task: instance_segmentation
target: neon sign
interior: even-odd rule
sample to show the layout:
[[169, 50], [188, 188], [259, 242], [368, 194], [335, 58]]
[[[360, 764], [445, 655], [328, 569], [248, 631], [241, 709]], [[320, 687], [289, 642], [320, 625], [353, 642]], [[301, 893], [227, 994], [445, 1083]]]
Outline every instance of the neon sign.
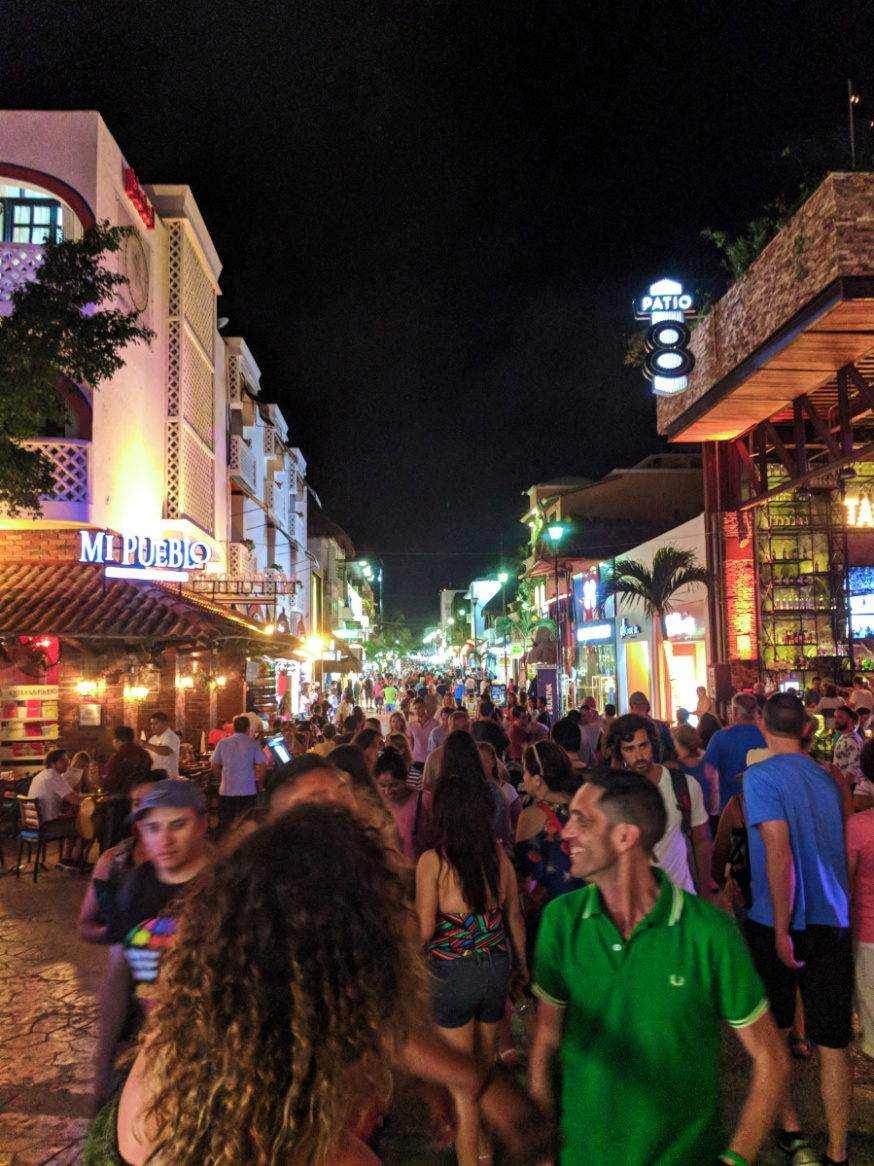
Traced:
[[80, 563], [104, 563], [106, 577], [127, 579], [146, 578], [159, 581], [185, 582], [189, 579], [188, 571], [201, 570], [212, 560], [212, 548], [205, 542], [176, 537], [164, 539], [126, 534], [119, 536], [109, 532], [80, 530]]
[[587, 579], [583, 584], [583, 605], [586, 610], [594, 610], [597, 603], [597, 591], [598, 593], [597, 582], [593, 579]]
[[681, 636], [692, 637], [699, 633], [694, 616], [674, 612], [665, 615], [665, 623], [668, 637], [672, 638]]
[[641, 631], [641, 626], [633, 624], [628, 624], [626, 619], [623, 617], [620, 628], [620, 636], [623, 638], [640, 635]]
[[155, 230], [155, 211], [148, 198], [140, 186], [133, 168], [124, 168], [124, 184], [126, 193], [136, 208], [145, 226], [150, 230]]
[[685, 390], [688, 384], [687, 374], [694, 368], [695, 358], [687, 347], [692, 334], [684, 319], [697, 313], [694, 297], [684, 292], [681, 284], [665, 278], [650, 286], [649, 293], [633, 304], [635, 319], [651, 321], [645, 337], [646, 356], [644, 362], [644, 375], [653, 382], [653, 391], [656, 395], [669, 396]]
[[864, 494], [856, 498], [846, 498], [844, 504], [847, 510], [847, 524], [859, 528], [874, 528], [874, 515], [870, 498]]

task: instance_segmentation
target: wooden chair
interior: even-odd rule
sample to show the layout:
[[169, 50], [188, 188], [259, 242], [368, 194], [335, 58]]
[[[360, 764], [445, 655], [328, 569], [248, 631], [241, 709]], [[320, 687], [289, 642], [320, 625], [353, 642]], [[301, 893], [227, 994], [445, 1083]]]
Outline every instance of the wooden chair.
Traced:
[[59, 860], [62, 855], [64, 839], [71, 836], [65, 819], [64, 833], [58, 833], [53, 830], [53, 823], [43, 823], [38, 799], [21, 795], [16, 798], [19, 812], [18, 859], [15, 870], [16, 876], [20, 878], [20, 871], [25, 844], [28, 849], [28, 862], [31, 861], [34, 845], [36, 849], [33, 876], [34, 883], [38, 881], [38, 873], [41, 863], [44, 870], [49, 870], [45, 864], [48, 842], [59, 841]]

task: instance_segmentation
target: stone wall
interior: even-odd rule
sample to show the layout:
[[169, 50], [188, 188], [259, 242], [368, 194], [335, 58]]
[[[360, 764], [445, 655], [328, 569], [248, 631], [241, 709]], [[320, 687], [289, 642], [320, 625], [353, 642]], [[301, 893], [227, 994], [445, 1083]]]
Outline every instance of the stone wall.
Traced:
[[689, 386], [684, 392], [657, 400], [658, 428], [662, 433], [696, 401], [762, 345], [794, 315], [837, 278], [874, 274], [874, 173], [837, 173], [830, 175], [694, 331], [690, 346], [697, 363], [689, 377]]

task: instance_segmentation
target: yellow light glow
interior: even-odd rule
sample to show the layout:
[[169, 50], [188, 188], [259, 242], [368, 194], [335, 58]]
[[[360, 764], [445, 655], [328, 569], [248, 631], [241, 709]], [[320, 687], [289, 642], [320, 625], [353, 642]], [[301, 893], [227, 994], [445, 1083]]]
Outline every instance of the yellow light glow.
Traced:
[[97, 690], [97, 686], [96, 682], [83, 680], [76, 684], [76, 691], [81, 695], [93, 695]]
[[313, 635], [307, 639], [302, 650], [314, 657], [320, 656], [324, 648], [324, 642], [319, 636]]
[[226, 676], [218, 676], [216, 679], [216, 684], [219, 686], [225, 686], [226, 682]]
[[131, 436], [127, 443], [122, 445], [116, 464], [114, 487], [112, 493], [112, 519], [110, 525], [118, 531], [128, 531], [160, 537], [160, 521], [163, 509], [164, 487], [164, 469], [153, 458], [151, 451], [138, 436]]
[[266, 632], [264, 633], [269, 635], [275, 633], [275, 626], [272, 624], [267, 624], [264, 630]]

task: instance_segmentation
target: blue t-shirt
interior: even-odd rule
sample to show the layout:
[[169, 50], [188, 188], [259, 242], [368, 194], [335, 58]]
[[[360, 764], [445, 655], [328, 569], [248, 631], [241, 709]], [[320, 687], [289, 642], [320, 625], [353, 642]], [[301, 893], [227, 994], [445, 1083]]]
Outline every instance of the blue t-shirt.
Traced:
[[697, 764], [693, 765], [683, 762], [679, 763], [683, 771], [688, 775], [693, 777], [699, 784], [702, 791], [703, 803], [708, 812], [711, 813], [711, 787], [706, 774], [706, 767], [703, 757]]
[[754, 921], [767, 926], [775, 925], [767, 878], [765, 845], [757, 826], [762, 822], [783, 820], [788, 823], [795, 870], [796, 890], [790, 925], [792, 930], [803, 930], [810, 925], [848, 927], [848, 878], [842, 810], [842, 793], [834, 778], [808, 757], [798, 754], [776, 755], [752, 766], [744, 776], [744, 809], [748, 827], [753, 903], [749, 916]]
[[720, 802], [719, 809], [721, 813], [732, 796], [741, 792], [741, 785], [735, 778], [746, 769], [746, 757], [749, 750], [767, 747], [764, 738], [758, 727], [753, 724], [740, 723], [716, 732], [708, 744], [704, 757], [705, 764], [709, 764], [718, 770]]

